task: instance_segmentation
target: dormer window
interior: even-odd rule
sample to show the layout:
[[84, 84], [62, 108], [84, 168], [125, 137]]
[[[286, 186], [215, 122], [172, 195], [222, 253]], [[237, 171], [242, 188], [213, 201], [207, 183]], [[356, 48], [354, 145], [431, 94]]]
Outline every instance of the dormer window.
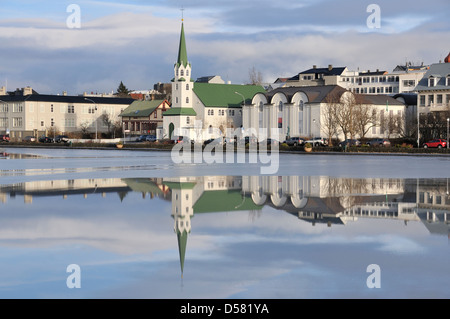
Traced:
[[435, 79], [433, 78], [429, 78], [429, 87], [434, 87], [435, 83]]

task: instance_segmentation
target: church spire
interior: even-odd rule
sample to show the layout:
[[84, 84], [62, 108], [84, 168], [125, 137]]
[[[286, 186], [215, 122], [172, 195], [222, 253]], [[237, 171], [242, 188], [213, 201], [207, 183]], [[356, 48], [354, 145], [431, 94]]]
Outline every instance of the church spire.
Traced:
[[181, 32], [180, 39], [179, 48], [177, 64], [180, 65], [178, 66], [182, 65], [185, 67], [186, 67], [188, 63], [187, 56], [186, 44], [185, 40], [184, 29], [184, 22], [182, 22]]

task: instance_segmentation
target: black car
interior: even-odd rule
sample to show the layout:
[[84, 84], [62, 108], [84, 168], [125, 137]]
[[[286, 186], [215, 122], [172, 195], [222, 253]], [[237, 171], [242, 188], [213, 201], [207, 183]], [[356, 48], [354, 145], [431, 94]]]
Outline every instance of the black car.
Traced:
[[145, 141], [150, 142], [155, 142], [157, 139], [155, 135], [147, 135], [145, 139]]
[[361, 144], [361, 142], [359, 140], [355, 139], [347, 139], [339, 143], [339, 147], [354, 146], [360, 146]]
[[59, 135], [55, 137], [55, 142], [58, 143], [68, 143], [69, 141], [69, 137], [65, 135]]
[[136, 142], [142, 142], [146, 141], [146, 139], [148, 135], [140, 135], [137, 139], [136, 137]]
[[44, 143], [52, 143], [54, 142], [53, 138], [46, 136], [42, 136], [39, 138], [39, 142]]

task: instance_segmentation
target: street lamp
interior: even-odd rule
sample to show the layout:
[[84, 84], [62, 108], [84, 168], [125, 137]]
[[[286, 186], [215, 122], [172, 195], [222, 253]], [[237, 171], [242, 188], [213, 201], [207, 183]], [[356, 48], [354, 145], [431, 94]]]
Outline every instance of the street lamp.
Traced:
[[[96, 141], [98, 138], [98, 132], [97, 117], [96, 119], [94, 115], [96, 130]], [[93, 110], [97, 111], [97, 107], [96, 102], [91, 99], [87, 98], [84, 98], [84, 99], [93, 103], [94, 103], [95, 109]]]
[[449, 126], [450, 118], [447, 118], [447, 149], [449, 149]]

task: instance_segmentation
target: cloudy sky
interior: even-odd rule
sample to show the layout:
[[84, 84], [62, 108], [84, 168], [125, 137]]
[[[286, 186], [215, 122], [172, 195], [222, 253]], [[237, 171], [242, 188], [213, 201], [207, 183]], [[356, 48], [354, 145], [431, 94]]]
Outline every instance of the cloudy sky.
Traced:
[[[28, 0], [1, 1], [0, 13], [0, 40], [2, 44], [0, 52], [0, 84], [9, 90], [30, 85], [41, 94], [56, 94], [66, 91], [72, 95], [88, 92], [115, 92], [121, 80], [129, 89], [140, 90], [151, 89], [156, 82], [169, 82], [173, 76], [173, 64], [177, 57], [181, 18], [181, 8], [183, 8], [188, 55], [193, 67], [193, 78], [210, 75], [220, 75], [224, 80], [239, 83], [248, 82], [248, 70], [253, 67], [262, 72], [265, 82], [273, 82], [279, 77], [291, 76], [313, 66], [346, 66], [351, 70], [392, 70], [395, 66], [407, 62], [431, 64], [443, 60], [449, 52], [450, 24], [448, 17], [450, 2], [446, 0], [413, 1], [307, 0], [286, 1], [184, 0], [127, 1], [123, 0], [98, 1], [86, 0], [54, 1], [47, 0], [37, 1]], [[380, 28], [371, 28], [375, 12], [367, 9], [370, 4], [376, 4], [380, 10]], [[74, 3], [80, 11], [70, 10]]]

